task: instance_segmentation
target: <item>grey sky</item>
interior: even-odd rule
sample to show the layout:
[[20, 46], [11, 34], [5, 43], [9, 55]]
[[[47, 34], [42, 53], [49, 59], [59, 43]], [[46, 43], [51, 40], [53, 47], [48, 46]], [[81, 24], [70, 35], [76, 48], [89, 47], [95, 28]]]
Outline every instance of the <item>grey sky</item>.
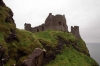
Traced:
[[17, 28], [24, 29], [24, 23], [31, 23], [33, 28], [34, 27], [40, 25], [44, 22], [49, 13], [51, 13], [55, 15], [57, 14], [61, 14], [63, 15], [64, 13], [67, 21], [67, 24], [70, 32], [70, 26], [72, 26], [76, 25], [80, 26], [80, 32], [81, 36], [85, 42], [90, 43], [100, 43], [100, 25], [99, 27], [100, 23], [100, 0], [11, 0], [7, 1], [9, 0], [4, 0], [4, 1], [8, 7], [10, 7], [14, 13], [14, 19], [17, 26]]

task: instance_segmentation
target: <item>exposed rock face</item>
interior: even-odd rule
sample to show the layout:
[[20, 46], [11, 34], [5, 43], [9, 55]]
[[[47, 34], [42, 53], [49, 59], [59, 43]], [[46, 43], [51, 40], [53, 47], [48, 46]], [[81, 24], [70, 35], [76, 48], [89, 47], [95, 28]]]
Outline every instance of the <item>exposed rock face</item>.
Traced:
[[40, 42], [46, 50], [47, 52], [46, 53], [45, 60], [44, 64], [46, 64], [55, 59], [56, 57], [56, 55], [60, 54], [62, 51], [64, 47], [64, 45], [65, 43], [67, 47], [70, 43], [59, 36], [57, 36], [58, 38], [58, 45], [54, 47], [48, 46], [47, 47], [46, 42], [41, 40], [42, 39], [39, 40]]
[[51, 14], [53, 13], [49, 13], [48, 17], [46, 18], [45, 23], [37, 27], [32, 28], [31, 25], [31, 24], [24, 23], [26, 24], [24, 24], [25, 28], [25, 30], [26, 30], [30, 31], [34, 33], [34, 32], [38, 32], [43, 31], [49, 29], [57, 30], [64, 31], [68, 32], [68, 26], [66, 24], [66, 20], [65, 15], [55, 15], [55, 16]]
[[6, 42], [10, 42], [15, 41], [13, 40], [19, 41], [17, 37], [17, 35], [15, 31], [11, 29], [10, 28], [11, 34], [7, 37]]
[[6, 17], [5, 22], [14, 23], [15, 24], [13, 17], [13, 13], [11, 9], [10, 8], [8, 14], [9, 12], [9, 16]]
[[36, 50], [35, 48], [33, 52], [26, 60], [25, 59], [21, 65], [22, 66], [43, 66], [43, 62], [45, 57], [45, 51], [39, 48], [36, 48]]
[[81, 37], [79, 31], [79, 26], [73, 26], [75, 27], [71, 26], [71, 33], [78, 39], [82, 38]]
[[7, 55], [5, 55], [5, 49], [1, 44], [0, 46], [0, 66], [4, 66], [4, 65], [8, 60], [9, 56]]
[[0, 0], [0, 6], [5, 6], [5, 2], [4, 4], [3, 0]]

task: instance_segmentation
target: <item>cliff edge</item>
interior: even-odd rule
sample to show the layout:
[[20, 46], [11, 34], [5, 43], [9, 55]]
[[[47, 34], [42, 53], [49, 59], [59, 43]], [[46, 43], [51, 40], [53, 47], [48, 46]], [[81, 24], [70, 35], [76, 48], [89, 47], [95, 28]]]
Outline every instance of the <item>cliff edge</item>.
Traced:
[[[26, 30], [17, 29], [13, 17], [13, 13], [10, 8], [9, 8], [4, 4], [2, 0], [0, 0], [0, 66], [98, 66], [98, 63], [90, 57], [89, 52], [84, 41], [83, 42], [82, 38], [78, 38], [79, 36], [77, 38], [77, 34], [74, 34], [76, 33], [72, 31], [72, 33], [66, 31], [52, 30], [47, 30], [34, 33], [31, 32]], [[59, 23], [58, 24], [59, 26]]]

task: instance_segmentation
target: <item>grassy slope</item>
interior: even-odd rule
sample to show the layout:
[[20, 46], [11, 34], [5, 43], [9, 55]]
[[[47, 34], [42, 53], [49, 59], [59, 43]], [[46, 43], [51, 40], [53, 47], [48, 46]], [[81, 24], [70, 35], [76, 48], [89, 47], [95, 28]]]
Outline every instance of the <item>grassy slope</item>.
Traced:
[[9, 8], [4, 6], [5, 7], [0, 6], [0, 44], [1, 44], [5, 47], [6, 51], [5, 55], [9, 54], [8, 53], [8, 49], [7, 44], [5, 41], [5, 36], [6, 38], [9, 33], [10, 35], [10, 28], [15, 29], [15, 25], [11, 20], [11, 23], [5, 22], [6, 18], [10, 16], [9, 11], [11, 11]]
[[82, 53], [81, 53], [76, 50], [71, 46], [69, 47], [64, 47], [63, 52], [61, 54], [57, 55], [56, 59], [50, 62], [49, 64], [45, 65], [46, 66], [91, 66], [96, 65], [96, 62], [91, 58], [87, 56]]
[[74, 42], [76, 41], [76, 38], [70, 33], [68, 33], [60, 31], [46, 30], [48, 31], [46, 31], [35, 33], [34, 34], [37, 38], [48, 42], [46, 43], [53, 47], [55, 47], [57, 45], [58, 41], [57, 38], [58, 40], [57, 36], [60, 36], [67, 41]]
[[[36, 32], [34, 36], [31, 32], [30, 32], [23, 30], [16, 29], [16, 27], [13, 21], [12, 20], [9, 24], [9, 22], [5, 22], [5, 19], [10, 16], [9, 11], [11, 10], [7, 7], [1, 7], [0, 5], [0, 44], [4, 45], [2, 46], [5, 47], [6, 51], [5, 55], [10, 55], [10, 59], [9, 60], [5, 66], [12, 66], [10, 65], [14, 64], [18, 63], [17, 64], [21, 63], [24, 59], [26, 59], [29, 54], [34, 50], [34, 48], [38, 47], [43, 48], [43, 47], [39, 41], [37, 40], [40, 39], [47, 42], [45, 43], [50, 46], [55, 47], [57, 44], [58, 43], [57, 38], [58, 34], [60, 36], [67, 41], [71, 41], [68, 43], [70, 43], [70, 47], [66, 47], [64, 48], [62, 53], [59, 55], [57, 55], [56, 59], [52, 61], [48, 64], [46, 66], [71, 66], [76, 65], [78, 66], [79, 62], [81, 64], [81, 66], [83, 65], [88, 66], [91, 64], [95, 64], [96, 62], [94, 60], [87, 56], [82, 53], [81, 53], [77, 51], [71, 46], [73, 42], [74, 43], [76, 41], [77, 41], [75, 37], [70, 33], [63, 32], [59, 31], [54, 31], [50, 30], [42, 32], [37, 33]], [[5, 37], [6, 37], [11, 33], [10, 30], [11, 28], [16, 31], [19, 41], [20, 42], [14, 41], [10, 42], [12, 43], [8, 43], [5, 41]], [[80, 48], [81, 50], [81, 47], [83, 52], [85, 50], [88, 54], [88, 50], [84, 48], [86, 48], [86, 47], [83, 41], [82, 40], [79, 40], [78, 45]], [[21, 51], [27, 55], [21, 57], [18, 61], [16, 61], [16, 56], [19, 54], [16, 52]], [[81, 41], [82, 41], [82, 45], [81, 46]], [[83, 63], [80, 62], [81, 60]]]
[[5, 22], [6, 18], [10, 16], [9, 12], [11, 11], [8, 7], [4, 7], [0, 6], [0, 32], [6, 37], [9, 33], [10, 35], [10, 28], [15, 30], [16, 28], [16, 26], [12, 20], [11, 20], [10, 24], [9, 22]]
[[[28, 56], [32, 53], [35, 48], [40, 47], [38, 48], [43, 48], [39, 41], [37, 40], [33, 34], [27, 31], [23, 30], [21, 30], [17, 29], [16, 32], [17, 30], [18, 39], [19, 37], [19, 42], [15, 41], [14, 41], [10, 43], [6, 43], [5, 41], [2, 33], [0, 35], [0, 44], [3, 44], [4, 47], [6, 47], [6, 54], [8, 55], [9, 53], [10, 57], [10, 58], [8, 62], [6, 62], [8, 63], [4, 65], [7, 66], [11, 66], [13, 64], [17, 64], [15, 63], [19, 64], [24, 60], [28, 57], [26, 56]], [[20, 57], [17, 63], [16, 60], [17, 59], [15, 59], [18, 54], [17, 51], [21, 51], [27, 55], [21, 57], [21, 59]]]
[[58, 55], [57, 55], [56, 59], [52, 61], [48, 64], [44, 65], [47, 66], [90, 66], [97, 65], [97, 63], [91, 58], [83, 53], [80, 52], [73, 48], [72, 45], [75, 41], [77, 41], [77, 45], [78, 43], [77, 48], [78, 46], [81, 51], [85, 51], [85, 53], [88, 53], [88, 51], [84, 42], [82, 39], [77, 40], [76, 39], [71, 33], [61, 32], [63, 31], [58, 31], [46, 30], [48, 31], [38, 32], [40, 33], [35, 33], [36, 37], [39, 39], [47, 41], [47, 44], [50, 44], [52, 46], [56, 46], [57, 44], [57, 36], [59, 35], [60, 36], [67, 41], [71, 40], [70, 41], [69, 43], [70, 43], [68, 47], [64, 45], [64, 48], [62, 53]]
[[[38, 41], [32, 33], [24, 30], [21, 30], [17, 29], [16, 32], [17, 30], [18, 39], [19, 37], [19, 42], [17, 42], [15, 41], [8, 45], [10, 46], [8, 47], [9, 49], [10, 54], [11, 53], [9, 62], [5, 65], [8, 66], [12, 66], [10, 65], [15, 63], [16, 65], [16, 63], [19, 64], [24, 60], [28, 57], [26, 56], [28, 56], [32, 53], [35, 48], [40, 47], [38, 48], [43, 48], [39, 41]], [[21, 51], [27, 55], [21, 57], [18, 61], [19, 62], [14, 61], [17, 59], [14, 59], [18, 53], [17, 52], [17, 51]]]
[[[23, 30], [16, 29], [16, 27], [15, 23], [11, 20], [10, 22], [6, 22], [6, 18], [9, 17], [10, 17], [11, 14], [9, 12], [12, 10], [8, 8], [9, 7], [3, 6], [4, 7], [0, 6], [0, 45], [1, 43], [6, 50], [5, 55], [10, 55], [10, 59], [9, 60], [5, 66], [11, 66], [13, 64], [19, 63], [18, 64], [24, 60], [25, 59], [26, 59], [29, 54], [31, 54], [34, 49], [34, 48], [39, 47], [39, 48], [43, 48], [41, 44], [36, 38], [33, 34], [33, 33]], [[12, 34], [11, 33], [10, 29], [12, 29], [16, 31], [18, 39], [19, 39], [19, 42], [15, 41], [13, 41], [9, 43], [6, 42], [5, 39], [6, 38], [10, 35], [8, 34]], [[18, 51], [20, 51], [24, 53], [26, 55], [21, 57], [18, 59], [18, 63], [16, 60], [17, 54], [18, 56]]]

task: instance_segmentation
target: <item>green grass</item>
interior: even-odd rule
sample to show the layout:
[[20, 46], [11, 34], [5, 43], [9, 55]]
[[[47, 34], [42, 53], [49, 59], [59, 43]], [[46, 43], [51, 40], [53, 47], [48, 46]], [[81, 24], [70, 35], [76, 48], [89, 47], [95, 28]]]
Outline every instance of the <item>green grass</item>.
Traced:
[[[3, 66], [12, 66], [12, 64], [17, 64], [19, 65], [24, 60], [33, 52], [36, 47], [37, 49], [37, 47], [42, 49], [44, 48], [40, 42], [40, 40], [48, 45], [52, 47], [54, 47], [58, 45], [58, 37], [56, 36], [59, 36], [66, 41], [69, 42], [70, 46], [68, 47], [65, 46], [62, 53], [58, 55], [57, 55], [56, 59], [52, 61], [48, 64], [45, 66], [90, 66], [94, 64], [96, 64], [96, 63], [93, 59], [89, 57], [84, 54], [82, 54], [85, 53], [88, 54], [88, 49], [87, 49], [85, 44], [83, 40], [81, 39], [78, 40], [73, 36], [73, 34], [60, 31], [51, 30], [47, 30], [42, 32], [34, 33], [34, 34], [28, 31], [24, 30], [16, 29], [16, 27], [15, 23], [11, 20], [11, 22], [5, 22], [5, 21], [8, 16], [9, 18], [11, 14], [8, 12], [12, 11], [7, 7], [6, 6], [4, 7], [0, 6], [0, 44], [2, 44], [5, 49], [6, 50], [5, 55], [9, 55], [9, 61]], [[17, 36], [19, 40], [20, 41], [17, 41], [15, 40], [9, 43], [5, 41], [5, 37], [6, 39], [11, 33], [10, 29], [12, 29], [16, 31]], [[76, 50], [72, 47], [72, 44], [76, 42], [77, 40], [77, 45], [78, 47], [83, 53], [82, 53], [81, 53]], [[18, 51], [20, 51], [24, 53], [26, 54], [18, 59], [20, 60], [16, 61], [15, 57], [16, 58], [18, 54]]]
[[19, 39], [18, 45], [19, 47], [19, 45], [22, 46], [30, 48], [32, 51], [36, 48], [38, 47], [43, 48], [43, 46], [41, 44], [34, 35], [34, 34], [30, 32], [25, 30], [21, 30], [17, 29], [17, 35], [20, 40]]
[[[12, 10], [5, 6], [4, 7], [0, 6], [0, 45], [1, 43], [6, 50], [5, 55], [9, 55], [10, 56], [10, 60], [7, 62], [6, 66], [11, 66], [11, 64], [16, 63], [15, 58], [18, 54], [18, 53], [16, 52], [21, 51], [26, 54], [26, 55], [20, 58], [19, 57], [18, 64], [23, 61], [23, 60], [27, 58], [28, 55], [32, 53], [35, 48], [37, 48], [37, 47], [42, 49], [43, 47], [41, 44], [33, 34], [34, 33], [29, 32], [24, 30], [16, 29], [16, 26], [14, 22], [10, 19], [10, 22], [6, 22], [6, 18], [9, 17], [11, 17], [11, 12], [10, 14], [11, 11]], [[18, 42], [15, 40], [9, 43], [4, 40], [10, 35], [8, 34], [12, 34], [11, 33], [10, 29], [16, 30], [15, 31], [19, 40]]]
[[0, 33], [0, 43], [6, 50], [5, 56], [7, 53], [8, 55], [8, 48], [5, 41], [4, 37], [2, 33]]
[[34, 49], [38, 47], [39, 48], [43, 49], [43, 46], [41, 44], [36, 38], [33, 34], [33, 33], [30, 32], [25, 30], [16, 29], [17, 34], [19, 41], [20, 42], [14, 41], [10, 43], [9, 42], [7, 46], [9, 50], [8, 51], [9, 54], [10, 52], [9, 56], [10, 54], [10, 59], [7, 64], [9, 65], [7, 66], [11, 66], [8, 64], [13, 62], [10, 61], [14, 60], [15, 62], [13, 63], [17, 63], [16, 62], [15, 60], [17, 59], [13, 59], [17, 56], [17, 51], [21, 51], [27, 55], [23, 56], [20, 58], [19, 59], [17, 64], [19, 64], [24, 60], [32, 53]]
[[68, 47], [64, 46], [63, 52], [61, 54], [57, 55], [55, 60], [51, 61], [50, 63], [45, 65], [46, 66], [91, 66], [97, 64], [93, 59], [87, 56], [82, 53], [81, 53], [76, 50], [71, 46]]
[[47, 31], [37, 32], [39, 33], [34, 33], [34, 34], [36, 37], [37, 38], [41, 41], [43, 42], [41, 43], [45, 43], [45, 44], [53, 47], [57, 46], [58, 42], [58, 37], [56, 36], [60, 36], [61, 37], [70, 44], [75, 44], [73, 43], [77, 42], [77, 46], [81, 52], [87, 55], [89, 55], [89, 52], [84, 41], [81, 39], [77, 39], [72, 35], [74, 34], [60, 31], [50, 30], [45, 30]]
[[77, 45], [81, 52], [82, 52], [87, 55], [89, 55], [89, 52], [86, 46], [86, 44], [82, 39], [78, 39], [77, 41]]
[[8, 7], [4, 7], [0, 6], [0, 33], [2, 33], [6, 38], [9, 33], [10, 35], [10, 29], [11, 29], [15, 30], [16, 28], [16, 27], [13, 21], [12, 20], [9, 24], [9, 22], [5, 22], [6, 18], [9, 17], [10, 17], [9, 11], [10, 12], [11, 11]]
[[76, 38], [70, 33], [60, 31], [50, 30], [46, 30], [46, 31], [35, 33], [33, 34], [37, 37], [36, 38], [49, 42], [46, 44], [50, 44], [50, 46], [55, 47], [58, 43], [58, 39], [57, 41], [58, 37], [56, 36], [59, 36], [66, 40], [67, 41], [71, 40], [69, 41], [73, 42], [76, 41]]
[[[68, 33], [60, 31], [50, 30], [46, 30], [46, 31], [35, 33], [36, 38], [41, 39], [42, 42], [48, 45], [49, 43], [49, 46], [53, 46], [51, 47], [57, 46], [58, 42], [57, 36], [59, 36], [63, 38], [65, 40], [70, 43], [69, 46], [69, 47], [64, 46], [66, 47], [64, 48], [62, 53], [58, 55], [57, 55], [56, 59], [50, 62], [49, 64], [45, 65], [46, 66], [90, 66], [98, 64], [93, 60], [93, 59], [88, 56], [87, 57], [88, 53], [89, 53], [85, 43], [82, 39], [77, 39], [70, 33]], [[77, 42], [77, 46], [81, 52], [77, 51], [75, 48], [74, 49], [72, 45], [76, 42]]]

